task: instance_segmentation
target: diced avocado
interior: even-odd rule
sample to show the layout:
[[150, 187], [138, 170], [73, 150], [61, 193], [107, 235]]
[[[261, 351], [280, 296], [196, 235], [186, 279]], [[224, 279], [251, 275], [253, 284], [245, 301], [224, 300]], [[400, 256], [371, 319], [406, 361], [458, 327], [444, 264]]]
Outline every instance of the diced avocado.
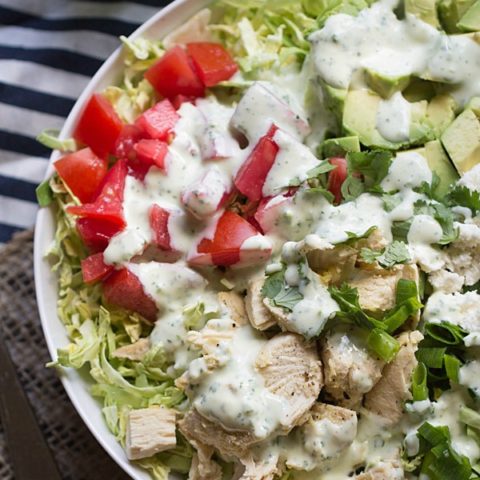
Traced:
[[347, 137], [332, 138], [324, 141], [321, 145], [321, 158], [327, 158], [339, 156], [344, 156], [348, 152], [360, 152], [360, 144], [358, 136], [349, 136]]
[[475, 0], [440, 0], [437, 7], [440, 21], [443, 27], [447, 33], [457, 33], [460, 31], [457, 25], [462, 17], [466, 14], [470, 7], [474, 4]]
[[421, 20], [431, 25], [436, 28], [440, 26], [437, 14], [436, 5], [435, 0], [405, 0], [404, 5], [405, 13], [411, 14], [415, 16]]
[[333, 87], [322, 81], [321, 80], [321, 85], [323, 96], [324, 105], [327, 110], [334, 116], [339, 125], [341, 125], [342, 118], [343, 114], [345, 101], [347, 94], [347, 90]]
[[427, 112], [427, 121], [431, 127], [434, 137], [439, 139], [445, 130], [453, 121], [455, 117], [456, 102], [449, 94], [441, 94], [436, 96], [428, 103]]
[[403, 90], [409, 84], [410, 76], [402, 76], [392, 77], [381, 74], [370, 69], [365, 69], [365, 76], [368, 86], [384, 98], [390, 98], [395, 92]]
[[480, 0], [477, 0], [474, 4], [470, 6], [470, 7], [461, 18], [457, 25], [458, 28], [462, 31], [466, 31], [470, 32], [475, 31], [480, 31]]
[[476, 115], [476, 116], [480, 118], [480, 97], [472, 97], [465, 107], [465, 109], [471, 109]]
[[459, 115], [450, 126], [446, 129], [441, 138], [442, 143], [450, 158], [458, 171], [461, 175], [480, 162], [480, 121], [472, 110], [468, 109]]
[[415, 102], [423, 100], [428, 100], [432, 99], [435, 95], [435, 85], [433, 82], [415, 77], [410, 80], [409, 85], [403, 90], [402, 94], [407, 101], [411, 102]]
[[422, 101], [411, 104], [411, 114], [410, 137], [407, 141], [401, 142], [392, 142], [384, 138], [377, 130], [377, 112], [379, 108], [381, 97], [370, 90], [362, 89], [349, 91], [345, 103], [343, 118], [343, 129], [345, 135], [354, 135], [359, 137], [360, 143], [368, 147], [375, 147], [396, 150], [400, 148], [421, 143], [432, 138], [426, 120], [427, 101]]
[[440, 180], [437, 190], [438, 195], [442, 197], [448, 192], [450, 185], [458, 180], [459, 176], [455, 168], [448, 157], [440, 141], [437, 140], [425, 143], [425, 153], [424, 155], [429, 165], [430, 169], [436, 173]]

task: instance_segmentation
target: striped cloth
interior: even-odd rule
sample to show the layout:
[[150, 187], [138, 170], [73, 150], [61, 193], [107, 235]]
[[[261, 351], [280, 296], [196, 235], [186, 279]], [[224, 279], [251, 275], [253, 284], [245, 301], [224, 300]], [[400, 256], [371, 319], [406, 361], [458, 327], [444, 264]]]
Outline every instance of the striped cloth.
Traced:
[[15, 232], [33, 226], [37, 209], [34, 187], [43, 180], [50, 151], [35, 141], [35, 137], [46, 128], [60, 128], [78, 96], [101, 64], [119, 44], [118, 36], [127, 35], [166, 4], [169, 0], [142, 0], [123, 2], [100, 0], [91, 1], [69, 0], [0, 0], [0, 244], [7, 242]]

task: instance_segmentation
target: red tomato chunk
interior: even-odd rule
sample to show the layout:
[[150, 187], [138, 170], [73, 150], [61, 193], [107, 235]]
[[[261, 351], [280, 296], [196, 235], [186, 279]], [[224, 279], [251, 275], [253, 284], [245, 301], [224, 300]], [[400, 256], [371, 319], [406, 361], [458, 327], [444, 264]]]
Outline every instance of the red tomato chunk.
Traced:
[[110, 240], [113, 236], [121, 230], [121, 227], [117, 224], [106, 221], [102, 219], [90, 218], [79, 218], [76, 222], [77, 230], [83, 242], [90, 252], [95, 253], [104, 251], [107, 247]]
[[197, 255], [191, 258], [190, 264], [207, 264], [211, 261], [214, 265], [225, 266], [232, 265], [240, 261], [240, 250], [241, 246], [245, 240], [259, 233], [248, 221], [231, 211], [225, 211], [218, 221], [213, 239], [205, 238], [201, 240], [197, 247], [197, 253], [205, 255]]
[[83, 279], [85, 283], [93, 283], [103, 279], [107, 277], [115, 268], [111, 265], [104, 264], [103, 253], [99, 252], [101, 253], [96, 253], [86, 258], [81, 261], [81, 266]]
[[101, 219], [116, 225], [122, 228], [125, 227], [125, 221], [123, 215], [123, 204], [122, 206], [127, 167], [125, 161], [119, 160], [108, 172], [104, 180], [102, 189], [95, 202], [86, 204], [79, 206], [70, 206], [67, 211], [71, 214], [89, 218]]
[[194, 69], [191, 60], [185, 51], [179, 46], [175, 46], [164, 54], [155, 64], [146, 71], [145, 77], [151, 84], [158, 93], [167, 98], [173, 98], [179, 95], [184, 95], [188, 97], [200, 97], [204, 95], [205, 88]]
[[90, 99], [79, 120], [73, 134], [74, 138], [81, 143], [85, 144], [91, 148], [98, 156], [104, 158], [114, 151], [117, 140], [119, 137], [124, 124], [119, 118], [110, 102], [102, 94], [94, 94]]
[[154, 241], [157, 246], [162, 249], [167, 251], [172, 250], [171, 245], [171, 241], [169, 232], [168, 227], [168, 223], [170, 216], [170, 212], [164, 209], [158, 205], [153, 205], [150, 210], [149, 215], [150, 225], [153, 231], [154, 235]]
[[149, 321], [154, 322], [157, 316], [157, 308], [154, 302], [144, 291], [141, 283], [137, 276], [124, 267], [123, 269], [115, 271], [107, 278], [103, 284], [103, 291], [105, 299], [108, 303], [139, 313]]
[[211, 87], [216, 85], [220, 82], [230, 79], [238, 70], [238, 66], [228, 52], [219, 43], [200, 42], [196, 43], [189, 43], [186, 47], [195, 67], [198, 76], [206, 87]]
[[338, 204], [342, 201], [343, 195], [342, 197], [341, 188], [343, 183], [347, 177], [347, 162], [345, 158], [337, 157], [329, 158], [329, 162], [336, 167], [334, 170], [330, 171], [328, 178], [328, 183], [327, 187], [330, 192], [334, 195], [335, 199], [335, 203]]
[[99, 191], [100, 186], [107, 172], [107, 162], [95, 155], [90, 148], [86, 148], [65, 156], [55, 162], [54, 167], [62, 179], [75, 196], [83, 203], [90, 202], [94, 200]]
[[161, 140], [167, 140], [169, 136], [173, 131], [179, 117], [175, 109], [172, 104], [168, 99], [164, 99], [151, 108], [146, 111], [135, 121], [135, 125], [145, 132], [150, 138]]
[[240, 168], [234, 181], [236, 188], [251, 201], [259, 201], [263, 196], [263, 186], [269, 172], [275, 161], [279, 148], [272, 139], [277, 129], [273, 124], [267, 134], [261, 138], [249, 156]]

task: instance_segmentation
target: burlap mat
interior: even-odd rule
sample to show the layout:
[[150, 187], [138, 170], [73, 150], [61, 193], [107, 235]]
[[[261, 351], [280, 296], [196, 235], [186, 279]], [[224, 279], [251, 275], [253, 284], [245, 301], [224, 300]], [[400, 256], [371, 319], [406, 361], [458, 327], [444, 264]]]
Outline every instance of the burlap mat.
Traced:
[[[43, 433], [54, 455], [63, 478], [70, 480], [124, 480], [129, 478], [107, 455], [89, 432], [69, 401], [55, 371], [44, 367], [45, 363], [50, 360], [42, 332], [38, 315], [34, 289], [33, 270], [33, 236], [31, 232], [25, 232], [17, 236], [11, 243], [0, 249], [0, 334], [4, 336], [19, 377], [32, 405]], [[0, 480], [12, 480], [14, 476], [8, 460], [8, 451], [2, 426], [0, 423]], [[38, 480], [48, 480], [39, 474]]]

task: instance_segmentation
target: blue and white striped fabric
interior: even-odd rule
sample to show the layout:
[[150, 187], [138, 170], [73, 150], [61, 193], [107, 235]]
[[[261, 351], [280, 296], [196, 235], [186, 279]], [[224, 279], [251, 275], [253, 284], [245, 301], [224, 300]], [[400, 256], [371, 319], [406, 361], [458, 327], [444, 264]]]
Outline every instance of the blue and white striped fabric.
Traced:
[[35, 186], [43, 179], [50, 151], [36, 142], [35, 137], [46, 128], [60, 128], [78, 96], [101, 64], [119, 44], [118, 35], [127, 35], [166, 4], [168, 0], [142, 0], [123, 2], [110, 1], [50, 0], [0, 0], [0, 244], [7, 242], [15, 232], [33, 226], [37, 209], [35, 195]]

